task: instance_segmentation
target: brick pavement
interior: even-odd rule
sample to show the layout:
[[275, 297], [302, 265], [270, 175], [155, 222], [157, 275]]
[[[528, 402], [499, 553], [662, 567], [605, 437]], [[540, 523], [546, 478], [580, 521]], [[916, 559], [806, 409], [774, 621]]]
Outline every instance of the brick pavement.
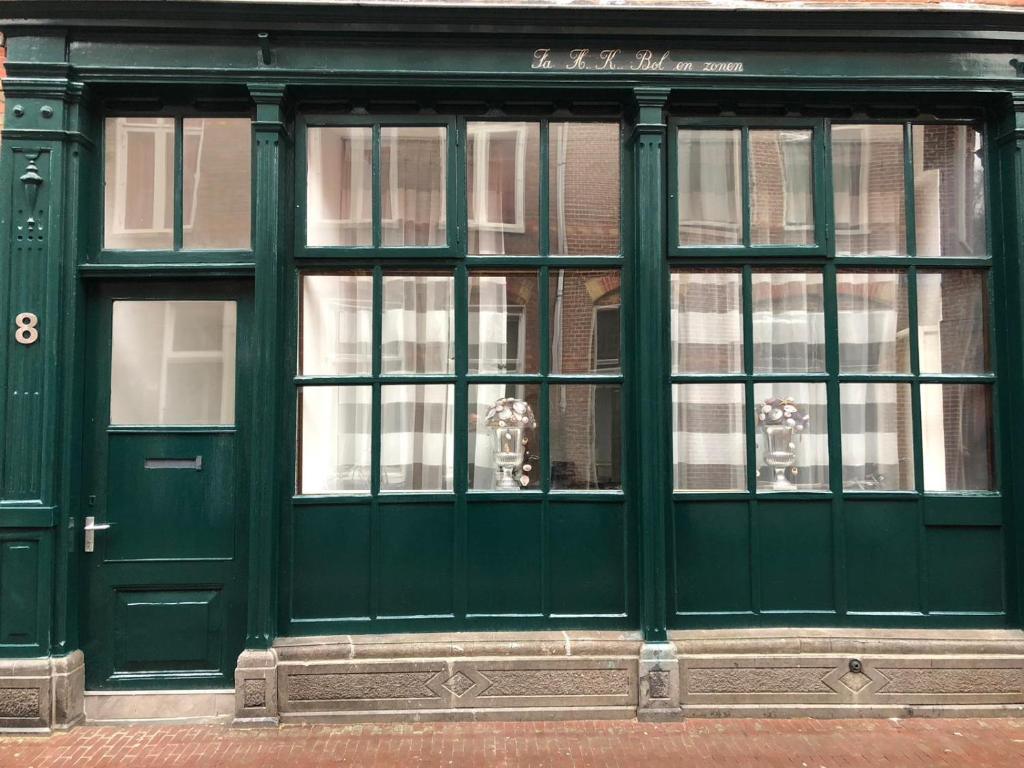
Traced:
[[276, 729], [241, 730], [220, 726], [176, 726], [82, 727], [49, 737], [0, 737], [0, 768], [85, 768], [170, 766], [216, 768], [312, 768], [316, 766], [435, 766], [447, 768], [526, 766], [533, 768], [605, 768], [646, 765], [729, 768], [742, 766], [812, 768], [846, 768], [850, 766], [1012, 768], [1024, 767], [1024, 719], [950, 720], [692, 720], [667, 725], [630, 722], [472, 723], [318, 726], [286, 726]]

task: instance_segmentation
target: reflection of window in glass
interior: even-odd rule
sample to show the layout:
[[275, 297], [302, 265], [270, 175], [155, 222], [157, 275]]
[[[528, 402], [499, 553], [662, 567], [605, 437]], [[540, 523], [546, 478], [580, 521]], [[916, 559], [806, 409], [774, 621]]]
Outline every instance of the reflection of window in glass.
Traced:
[[908, 291], [906, 271], [840, 270], [837, 275], [838, 321], [840, 353], [840, 370], [845, 373], [905, 373], [910, 372]]
[[991, 490], [994, 486], [992, 439], [991, 387], [983, 384], [921, 384], [921, 419], [925, 491]]
[[538, 329], [539, 325], [539, 298], [538, 273], [534, 270], [512, 270], [508, 271], [472, 271], [469, 280], [469, 373], [536, 373], [539, 369]]
[[241, 249], [250, 247], [251, 145], [251, 121], [247, 118], [184, 118], [183, 123], [183, 248], [188, 249]]
[[573, 384], [569, 385], [551, 385], [549, 392], [550, 445], [551, 457], [551, 488], [557, 490], [617, 489], [621, 487], [621, 387], [608, 385]]
[[741, 132], [737, 130], [682, 130], [678, 131], [679, 245], [719, 245], [740, 244], [742, 237], [741, 214]]
[[805, 245], [814, 242], [814, 234], [811, 130], [750, 130], [749, 141], [751, 176], [751, 241], [755, 244]]
[[105, 247], [125, 249], [169, 249], [173, 247], [174, 159], [174, 118], [107, 118], [105, 125]]
[[987, 280], [987, 273], [982, 270], [919, 270], [918, 275], [918, 323], [920, 368], [923, 373], [983, 373], [990, 370], [988, 328], [989, 322]]
[[792, 271], [754, 271], [752, 278], [754, 362], [755, 372], [764, 373], [816, 372], [825, 370], [825, 340], [823, 292], [823, 276], [821, 272]]
[[382, 204], [381, 209], [382, 223], [381, 244], [385, 246], [440, 246], [447, 243], [446, 222], [447, 129], [443, 127], [404, 126], [400, 127], [383, 127], [380, 132], [381, 150]]
[[372, 353], [372, 328], [373, 306], [372, 275], [365, 271], [327, 275], [304, 275], [302, 281], [302, 318], [300, 326], [300, 373], [304, 375], [365, 375], [371, 373]]
[[913, 125], [915, 207], [917, 253], [921, 256], [986, 256], [986, 232], [984, 155], [981, 132], [969, 125]]
[[[754, 393], [757, 412], [756, 440], [758, 465], [757, 476], [757, 487], [760, 492], [827, 490], [829, 486], [828, 469], [829, 460], [826, 385], [822, 383], [798, 382], [762, 382], [755, 384]], [[795, 410], [787, 410], [787, 405]]]
[[381, 386], [381, 435], [380, 482], [382, 491], [414, 491], [451, 490], [453, 481], [453, 442], [454, 386], [450, 384], [402, 384]]
[[842, 432], [843, 484], [844, 490], [861, 491], [914, 490], [914, 451], [912, 429], [911, 389], [909, 384], [880, 382], [876, 383], [841, 383], [840, 389]]
[[553, 122], [549, 124], [549, 227], [550, 253], [556, 255], [616, 255], [620, 253], [620, 129], [617, 123]]
[[298, 489], [301, 494], [323, 494], [344, 491], [370, 491], [372, 389], [368, 386], [318, 386], [300, 388], [299, 393], [299, 468]]
[[232, 424], [235, 416], [236, 303], [232, 301], [115, 301], [113, 305], [110, 418], [110, 424], [167, 425]]
[[467, 187], [469, 239], [469, 254], [512, 254], [533, 255], [538, 253], [537, 212], [537, 193], [539, 178], [539, 123], [469, 122], [467, 126]]
[[836, 233], [836, 247], [838, 255], [900, 255], [906, 253], [906, 235], [903, 154], [903, 127], [899, 125], [833, 125], [831, 131], [834, 209]]
[[670, 285], [672, 373], [726, 373], [743, 371], [743, 355], [742, 278], [738, 271], [701, 270], [673, 271]]
[[618, 270], [559, 270], [550, 270], [549, 299], [549, 324], [551, 335], [551, 372], [558, 374], [611, 373], [620, 370], [620, 336], [618, 328], [620, 297], [620, 274]]
[[673, 385], [673, 422], [674, 488], [681, 491], [700, 491], [745, 490], [747, 486], [746, 471], [746, 431], [744, 385], [740, 383], [693, 383]]

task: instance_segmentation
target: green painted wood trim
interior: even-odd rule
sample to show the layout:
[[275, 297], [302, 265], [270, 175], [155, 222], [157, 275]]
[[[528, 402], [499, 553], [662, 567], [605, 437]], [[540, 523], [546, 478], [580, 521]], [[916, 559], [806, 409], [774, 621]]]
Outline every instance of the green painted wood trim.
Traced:
[[649, 451], [642, 462], [637, 462], [634, 499], [639, 513], [640, 537], [640, 619], [645, 640], [657, 642], [667, 640], [667, 538], [668, 484], [665, 471], [672, 461], [667, 429], [670, 397], [666, 362], [669, 358], [668, 319], [668, 269], [666, 257], [666, 151], [667, 129], [663, 112], [670, 92], [663, 88], [638, 88], [633, 91], [638, 113], [631, 142], [634, 162], [633, 214], [635, 224], [632, 299], [635, 308], [632, 339], [634, 368], [633, 385], [639, 396], [632, 398], [634, 443], [642, 442]]
[[285, 497], [282, 452], [282, 441], [289, 439], [283, 415], [290, 410], [281, 403], [287, 386], [286, 327], [280, 320], [287, 312], [286, 283], [286, 245], [288, 241], [290, 137], [286, 128], [286, 87], [259, 85], [249, 89], [256, 106], [257, 119], [253, 126], [253, 250], [255, 258], [255, 298], [254, 303], [256, 348], [254, 377], [253, 424], [261, 426], [253, 431], [252, 488], [249, 525], [248, 579], [249, 583], [246, 640], [246, 648], [268, 648], [276, 635], [279, 511]]

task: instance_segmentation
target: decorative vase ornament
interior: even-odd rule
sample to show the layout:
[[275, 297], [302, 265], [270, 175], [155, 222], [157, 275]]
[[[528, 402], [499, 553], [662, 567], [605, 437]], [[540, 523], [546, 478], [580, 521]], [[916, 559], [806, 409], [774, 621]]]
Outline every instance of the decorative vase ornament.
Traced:
[[485, 417], [485, 425], [492, 430], [492, 436], [495, 466], [497, 470], [495, 488], [504, 490], [518, 489], [529, 484], [529, 465], [524, 466], [525, 450], [528, 439], [526, 435], [527, 431], [536, 428], [536, 421], [532, 410], [527, 402], [510, 396], [496, 401], [488, 411]]
[[796, 442], [809, 425], [810, 417], [795, 402], [792, 398], [772, 396], [760, 403], [757, 412], [759, 426], [765, 435], [764, 450], [764, 463], [774, 471], [773, 490], [791, 490], [797, 487], [790, 478], [794, 478], [799, 474]]

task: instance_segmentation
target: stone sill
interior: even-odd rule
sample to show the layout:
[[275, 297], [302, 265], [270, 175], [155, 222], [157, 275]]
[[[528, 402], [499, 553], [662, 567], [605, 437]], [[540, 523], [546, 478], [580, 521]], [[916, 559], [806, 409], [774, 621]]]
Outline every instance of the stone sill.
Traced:
[[637, 655], [643, 642], [640, 632], [588, 631], [542, 631], [538, 632], [487, 632], [309, 636], [277, 638], [273, 646], [280, 661], [348, 660], [414, 658], [509, 657], [518, 656], [569, 657]]
[[940, 654], [945, 656], [966, 655], [1024, 655], [1024, 631], [1015, 629], [993, 630], [881, 629], [817, 628], [796, 629], [784, 628], [752, 628], [746, 629], [690, 630], [669, 632], [669, 638], [681, 656], [735, 654]]

